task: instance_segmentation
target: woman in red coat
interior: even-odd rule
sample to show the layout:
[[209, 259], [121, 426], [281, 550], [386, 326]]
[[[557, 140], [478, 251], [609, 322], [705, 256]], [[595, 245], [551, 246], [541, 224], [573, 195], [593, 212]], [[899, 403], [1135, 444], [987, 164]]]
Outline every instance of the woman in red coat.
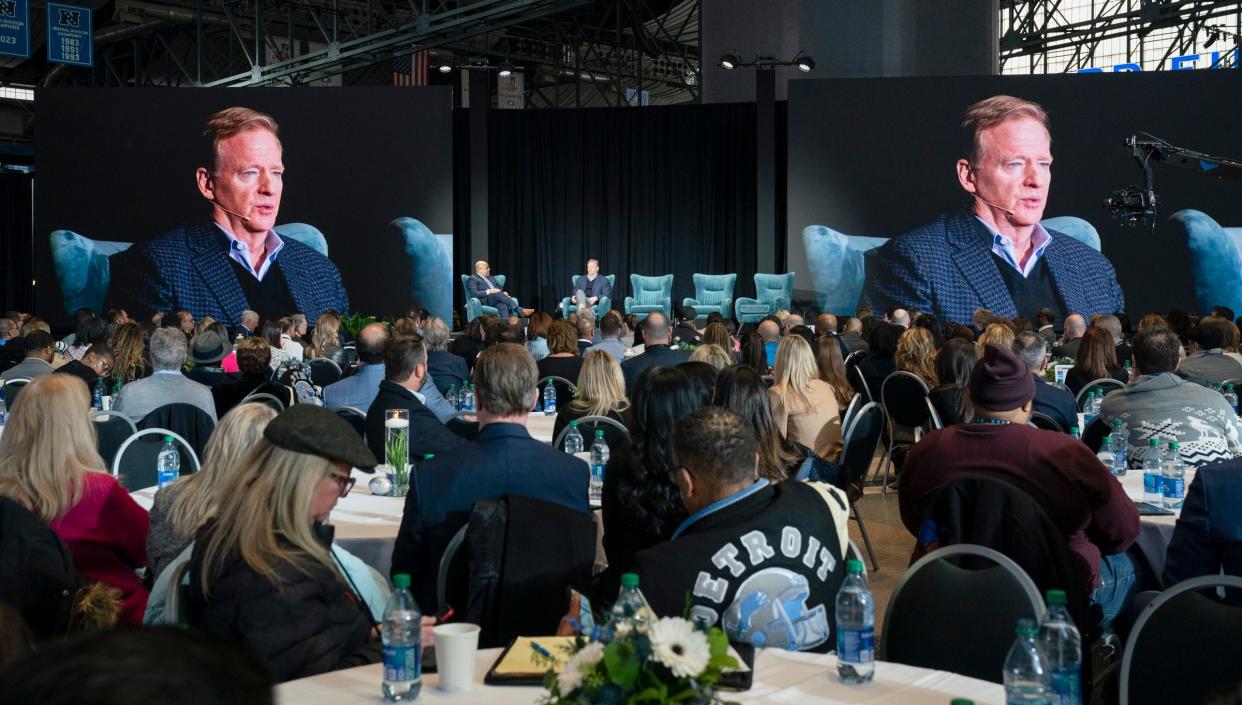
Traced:
[[146, 565], [145, 546], [149, 516], [104, 468], [104, 463], [97, 451], [95, 430], [84, 410], [89, 408], [89, 392], [81, 379], [71, 375], [43, 375], [28, 384], [12, 406], [0, 443], [0, 494], [18, 502], [48, 523], [70, 550], [78, 570], [89, 580], [103, 583], [120, 590], [122, 602], [121, 623], [141, 625], [148, 594], [136, 571]]

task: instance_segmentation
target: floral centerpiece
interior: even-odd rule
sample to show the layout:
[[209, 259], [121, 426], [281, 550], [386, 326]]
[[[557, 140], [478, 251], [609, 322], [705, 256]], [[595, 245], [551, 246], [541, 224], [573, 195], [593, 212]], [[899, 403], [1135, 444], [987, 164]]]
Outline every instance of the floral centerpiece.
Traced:
[[680, 617], [658, 619], [647, 629], [615, 634], [608, 642], [580, 639], [567, 651], [568, 660], [558, 672], [549, 671], [543, 682], [549, 693], [540, 701], [544, 705], [572, 705], [599, 703], [606, 705], [684, 703], [688, 705], [707, 705], [720, 703], [715, 687], [723, 672], [738, 667], [738, 662], [729, 652], [727, 636], [718, 628], [706, 629]]

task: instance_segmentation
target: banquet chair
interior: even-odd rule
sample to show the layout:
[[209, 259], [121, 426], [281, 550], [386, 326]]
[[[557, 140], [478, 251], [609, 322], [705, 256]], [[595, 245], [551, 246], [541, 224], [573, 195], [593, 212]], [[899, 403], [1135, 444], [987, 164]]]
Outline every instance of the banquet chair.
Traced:
[[[878, 660], [950, 672], [996, 683], [1001, 682], [1005, 658], [1014, 639], [1014, 626], [1020, 618], [1041, 619], [1044, 613], [1043, 600], [1034, 583], [1016, 563], [998, 552], [982, 546], [963, 544], [938, 549], [915, 562], [898, 581], [889, 600], [878, 651]], [[945, 637], [952, 634], [970, 635], [946, 648]]]
[[732, 318], [733, 311], [732, 304], [737, 275], [735, 273], [718, 275], [695, 273], [691, 276], [695, 287], [695, 297], [683, 299], [683, 306], [694, 307], [697, 319], [704, 319], [714, 312], [718, 312], [727, 320]]
[[1053, 431], [1061, 433], [1065, 433], [1066, 431], [1059, 422], [1048, 415], [1037, 411], [1032, 411], [1029, 424], [1036, 428]]
[[921, 437], [925, 426], [930, 430], [941, 429], [943, 425], [928, 396], [929, 391], [925, 383], [916, 375], [903, 371], [896, 371], [887, 376], [881, 386], [881, 403], [888, 421], [888, 435], [889, 439], [884, 466], [885, 471], [882, 493], [887, 493], [890, 470], [894, 470], [892, 458], [895, 431], [898, 426], [914, 430], [914, 439], [916, 443]]
[[[579, 431], [583, 438], [585, 449], [589, 450], [593, 442], [595, 430], [603, 430], [605, 441], [611, 450], [628, 440], [628, 429], [615, 419], [605, 416], [589, 415], [577, 419]], [[563, 449], [563, 444], [570, 426], [566, 425], [556, 437], [552, 446], [558, 450]]]
[[168, 429], [187, 441], [196, 454], [202, 456], [209, 438], [215, 427], [216, 423], [209, 414], [197, 406], [182, 402], [177, 402], [155, 408], [136, 423], [139, 430], [150, 428]]
[[1094, 380], [1082, 387], [1076, 397], [1077, 406], [1080, 412], [1084, 410], [1085, 403], [1089, 394], [1096, 391], [1103, 391], [1105, 395], [1112, 391], [1125, 388], [1125, 383], [1110, 377], [1106, 377]]
[[563, 377], [553, 375], [549, 375], [539, 379], [537, 383], [538, 395], [538, 409], [542, 410], [544, 401], [543, 397], [545, 388], [549, 381], [551, 381], [556, 392], [556, 398], [558, 409], [565, 404], [572, 400], [577, 391], [577, 387], [575, 383]]
[[[1236, 651], [1242, 629], [1242, 577], [1222, 575], [1209, 575], [1186, 580], [1163, 591], [1138, 617], [1127, 641], [1121, 667], [1120, 702], [1124, 705], [1153, 705], [1171, 703], [1213, 703], [1223, 694], [1237, 694], [1242, 677], [1242, 662]], [[1179, 672], [1184, 677], [1169, 677]]]
[[843, 432], [843, 447], [839, 464], [842, 471], [838, 477], [837, 486], [846, 493], [854, 519], [857, 523], [874, 571], [879, 571], [879, 566], [870, 542], [868, 533], [856, 503], [861, 497], [861, 484], [870, 468], [884, 428], [884, 411], [876, 402], [868, 402], [859, 409]]
[[661, 311], [667, 319], [672, 319], [671, 296], [674, 278], [672, 274], [657, 276], [647, 276], [636, 274], [630, 274], [631, 294], [624, 299], [624, 311], [626, 315], [634, 314], [639, 321], [644, 320], [650, 312]]
[[163, 623], [187, 627], [191, 624], [191, 618], [187, 604], [187, 599], [190, 587], [182, 582], [192, 563], [187, 560], [165, 569], [172, 571], [167, 586]]
[[274, 395], [266, 392], [252, 392], [242, 399], [241, 403], [262, 403], [269, 406], [279, 413], [285, 410], [285, 403], [280, 399]]
[[844, 413], [841, 417], [841, 428], [846, 429], [859, 409], [866, 403], [862, 394], [856, 393], [852, 398]]
[[111, 466], [111, 474], [116, 477], [123, 487], [130, 492], [152, 487], [158, 484], [158, 477], [156, 464], [158, 455], [163, 448], [165, 436], [171, 436], [181, 458], [181, 477], [199, 471], [200, 465], [198, 456], [186, 439], [167, 429], [155, 428], [148, 428], [139, 431], [126, 440], [117, 452]]
[[341, 367], [334, 361], [328, 358], [313, 358], [307, 362], [310, 372], [311, 379], [314, 384], [322, 388], [334, 383], [342, 379], [343, 373]]
[[95, 410], [90, 413], [90, 417], [95, 426], [97, 437], [97, 449], [106, 466], [110, 466], [122, 444], [138, 430], [132, 420], [121, 412]]
[[365, 429], [366, 413], [356, 407], [348, 406], [343, 406], [334, 410], [337, 416], [346, 421], [361, 437], [365, 437]]
[[[499, 315], [498, 308], [482, 304], [477, 297], [472, 296], [467, 285], [470, 275], [462, 274], [460, 278], [465, 297], [466, 321], [467, 323], [482, 315]], [[500, 290], [505, 290], [506, 275], [499, 274], [490, 276]], [[520, 315], [520, 305], [517, 298], [511, 297], [513, 311], [518, 311], [516, 315]]]
[[734, 309], [738, 322], [742, 324], [757, 323], [765, 317], [778, 311], [790, 309], [795, 273], [791, 272], [783, 274], [775, 274], [757, 273], [753, 275], [756, 293], [756, 298], [740, 297], [736, 299]]
[[7, 409], [11, 412], [19, 392], [32, 380], [29, 378], [20, 378], [14, 377], [0, 384], [0, 389], [3, 393]]
[[1103, 443], [1104, 438], [1111, 433], [1111, 429], [1102, 417], [1095, 417], [1082, 431], [1082, 442], [1094, 453], [1098, 453]]
[[[591, 307], [595, 314], [595, 320], [598, 321], [601, 316], [612, 309], [612, 298], [609, 296], [603, 296]], [[575, 312], [574, 301], [573, 297], [564, 297], [561, 301], [559, 306], [562, 313], [563, 318], [568, 319], [570, 313]], [[610, 289], [615, 289], [616, 274], [606, 275]], [[572, 288], [580, 277], [586, 274], [576, 274], [571, 277], [570, 287]]]

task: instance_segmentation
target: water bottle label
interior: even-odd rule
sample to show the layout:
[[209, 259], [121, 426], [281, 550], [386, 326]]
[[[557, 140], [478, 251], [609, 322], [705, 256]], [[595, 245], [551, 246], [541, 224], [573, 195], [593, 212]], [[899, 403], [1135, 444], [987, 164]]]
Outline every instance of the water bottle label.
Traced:
[[591, 474], [592, 478], [597, 478], [602, 480], [604, 473], [605, 469], [605, 465], [597, 463], [591, 465]]
[[1051, 683], [1053, 696], [1051, 705], [1081, 705], [1080, 682], [1080, 671], [1076, 668], [1070, 669], [1056, 669], [1051, 672]]
[[1184, 478], [1171, 478], [1165, 477], [1162, 482], [1163, 490], [1163, 497], [1170, 499], [1182, 499], [1184, 496]]
[[846, 663], [857, 664], [871, 663], [874, 659], [873, 651], [874, 643], [874, 630], [871, 626], [861, 629], [850, 629], [838, 628], [837, 646], [838, 660]]
[[1143, 478], [1144, 482], [1144, 494], [1162, 494], [1162, 476], [1156, 473], [1145, 473]]
[[418, 680], [421, 676], [421, 646], [408, 646], [383, 645], [383, 656], [384, 680], [398, 682]]

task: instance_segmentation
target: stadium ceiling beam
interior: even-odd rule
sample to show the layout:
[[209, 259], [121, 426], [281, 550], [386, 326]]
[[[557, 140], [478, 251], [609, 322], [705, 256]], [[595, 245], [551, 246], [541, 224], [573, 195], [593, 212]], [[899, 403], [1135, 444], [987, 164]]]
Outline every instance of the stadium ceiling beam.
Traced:
[[[1008, 58], [1075, 48], [1129, 35], [1143, 36], [1155, 29], [1191, 23], [1202, 23], [1218, 17], [1231, 16], [1238, 12], [1237, 0], [1142, 0], [1138, 9], [1121, 12], [1126, 3], [1102, 2], [1095, 16], [1089, 20], [1052, 26], [1048, 21], [1058, 10], [1060, 0], [1009, 0], [1010, 24], [1000, 41], [1000, 58], [1002, 63]], [[1043, 25], [1036, 30], [1037, 16], [1044, 17]]]

